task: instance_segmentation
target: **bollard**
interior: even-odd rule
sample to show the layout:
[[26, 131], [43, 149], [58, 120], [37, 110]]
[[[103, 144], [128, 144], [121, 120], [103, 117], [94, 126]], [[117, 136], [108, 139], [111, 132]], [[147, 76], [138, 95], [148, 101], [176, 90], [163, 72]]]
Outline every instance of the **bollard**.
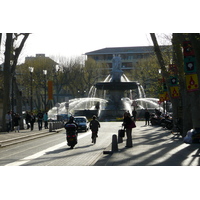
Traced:
[[123, 143], [123, 138], [119, 136], [119, 131], [118, 133], [118, 143]]
[[112, 137], [112, 152], [118, 152], [118, 145], [117, 140], [117, 136], [115, 133]]
[[52, 123], [49, 123], [49, 132], [52, 132]]

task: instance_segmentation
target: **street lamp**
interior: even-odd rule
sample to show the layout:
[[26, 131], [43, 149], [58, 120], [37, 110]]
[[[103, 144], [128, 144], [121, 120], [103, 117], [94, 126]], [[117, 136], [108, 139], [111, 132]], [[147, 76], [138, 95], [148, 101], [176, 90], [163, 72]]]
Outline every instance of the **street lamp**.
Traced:
[[56, 83], [57, 81], [56, 86], [56, 91], [57, 101], [57, 105], [56, 103], [57, 107], [57, 121], [58, 119], [58, 106], [59, 108], [58, 99], [59, 101], [58, 92], [58, 73], [60, 70], [60, 66], [57, 64], [55, 67], [56, 71], [56, 75], [55, 73], [56, 79]]
[[44, 84], [45, 94], [44, 105], [45, 113], [46, 111], [46, 80], [47, 70], [43, 70], [44, 78]]
[[33, 107], [33, 84], [32, 86], [33, 82], [32, 74], [33, 76], [34, 67], [29, 67], [29, 71], [31, 76], [31, 100], [30, 104], [31, 102], [30, 109], [32, 113]]

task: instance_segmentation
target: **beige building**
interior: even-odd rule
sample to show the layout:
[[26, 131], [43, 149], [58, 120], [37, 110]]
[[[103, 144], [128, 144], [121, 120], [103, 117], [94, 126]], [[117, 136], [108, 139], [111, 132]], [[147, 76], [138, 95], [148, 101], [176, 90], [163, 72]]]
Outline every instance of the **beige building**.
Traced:
[[[113, 55], [120, 55], [120, 56], [122, 60], [122, 69], [133, 69], [135, 65], [140, 59], [144, 58], [148, 58], [149, 56], [154, 54], [154, 47], [152, 46], [136, 46], [134, 47], [110, 47], [97, 50], [85, 53], [85, 56], [86, 54], [87, 58], [91, 58], [98, 62], [107, 63], [110, 68], [112, 67], [112, 61]], [[161, 46], [161, 50], [164, 51], [171, 51], [171, 46]]]

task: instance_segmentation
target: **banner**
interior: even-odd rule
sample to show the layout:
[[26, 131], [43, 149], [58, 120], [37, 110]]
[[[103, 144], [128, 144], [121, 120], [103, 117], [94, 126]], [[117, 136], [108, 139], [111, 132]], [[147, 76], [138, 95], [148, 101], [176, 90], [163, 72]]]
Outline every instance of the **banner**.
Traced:
[[159, 94], [159, 102], [164, 102], [165, 100], [165, 94], [163, 93], [164, 94]]
[[48, 100], [53, 100], [53, 81], [48, 81]]
[[164, 99], [165, 101], [169, 101], [170, 100], [168, 92], [164, 92]]
[[177, 86], [172, 86], [174, 87], [170, 87], [170, 93], [172, 98], [179, 98], [180, 94], [179, 91], [179, 87]]
[[198, 78], [197, 74], [189, 74], [185, 75], [186, 79], [186, 83], [187, 91], [189, 92], [193, 91], [198, 90], [199, 87], [198, 82]]
[[195, 73], [196, 71], [196, 61], [195, 57], [189, 56], [187, 57], [185, 57], [184, 60], [184, 69], [185, 73]]
[[183, 53], [185, 57], [188, 56], [194, 56], [195, 55], [194, 52], [192, 45], [190, 41], [184, 41], [183, 44]]

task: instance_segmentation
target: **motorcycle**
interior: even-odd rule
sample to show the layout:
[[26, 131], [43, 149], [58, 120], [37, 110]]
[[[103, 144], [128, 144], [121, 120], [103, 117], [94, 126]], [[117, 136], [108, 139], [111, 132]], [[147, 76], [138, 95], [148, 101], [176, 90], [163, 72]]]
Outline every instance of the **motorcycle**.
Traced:
[[150, 121], [152, 126], [157, 125], [163, 125], [165, 119], [162, 117], [162, 115], [159, 116], [154, 113], [152, 113], [150, 117]]
[[67, 145], [71, 147], [72, 150], [77, 143], [77, 126], [75, 124], [71, 123], [72, 124], [66, 124], [65, 127], [66, 131], [66, 135]]
[[173, 127], [173, 120], [171, 116], [167, 115], [165, 116], [165, 120], [163, 121], [164, 125], [163, 127], [165, 127], [169, 130], [171, 130]]

